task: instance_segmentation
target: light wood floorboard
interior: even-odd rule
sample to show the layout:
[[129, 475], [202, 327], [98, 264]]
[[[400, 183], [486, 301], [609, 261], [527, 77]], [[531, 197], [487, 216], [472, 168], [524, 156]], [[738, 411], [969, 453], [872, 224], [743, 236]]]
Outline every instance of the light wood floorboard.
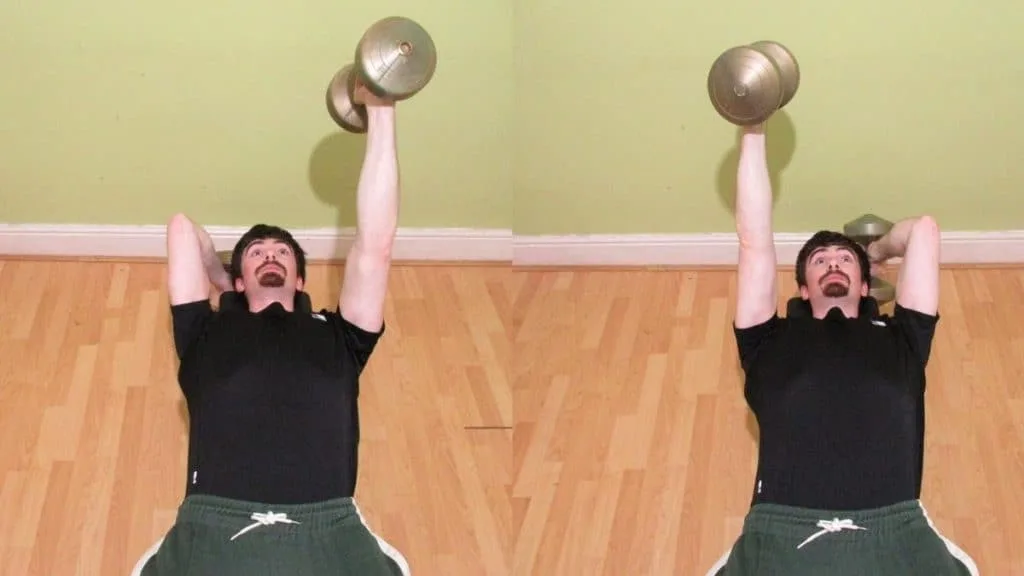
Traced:
[[[736, 538], [748, 504], [756, 453], [756, 427], [743, 400], [731, 327], [735, 277], [732, 271], [511, 270], [507, 267], [397, 266], [393, 274], [387, 308], [388, 329], [364, 376], [361, 408], [363, 437], [358, 498], [371, 527], [405, 553], [417, 575], [701, 575]], [[158, 263], [43, 261], [0, 260], [0, 556], [0, 575], [125, 575], [138, 556], [168, 528], [183, 494], [188, 420], [176, 382], [163, 266]], [[942, 271], [942, 316], [929, 369], [926, 471], [923, 499], [939, 529], [969, 552], [985, 575], [1024, 574], [1024, 363], [1024, 270], [962, 268]], [[312, 265], [309, 286], [316, 306], [333, 307], [339, 288], [340, 266]], [[780, 273], [780, 305], [793, 287], [789, 271]]]
[[[177, 361], [172, 347], [164, 267], [157, 263], [0, 261], [0, 438], [0, 575], [126, 576], [135, 562], [170, 526], [184, 492], [187, 449], [187, 413], [176, 380]], [[511, 300], [506, 269], [499, 267], [397, 267], [393, 272], [386, 316], [388, 328], [362, 378], [360, 470], [356, 497], [371, 528], [403, 552], [418, 574], [508, 575], [511, 561], [511, 512], [507, 492], [511, 477], [512, 396], [508, 371]], [[309, 271], [309, 290], [315, 307], [335, 308], [342, 268], [313, 265]]]
[[[735, 341], [731, 328], [735, 294], [734, 271], [524, 271], [517, 280], [514, 380], [515, 400], [513, 507], [517, 534], [513, 558], [515, 576], [538, 575], [703, 575], [737, 538], [750, 498], [756, 463], [756, 424], [744, 402]], [[1024, 360], [1024, 270], [943, 270], [941, 318], [928, 371], [926, 468], [922, 499], [939, 530], [969, 552], [985, 575], [1024, 574]], [[780, 307], [796, 290], [791, 271], [780, 272]]]

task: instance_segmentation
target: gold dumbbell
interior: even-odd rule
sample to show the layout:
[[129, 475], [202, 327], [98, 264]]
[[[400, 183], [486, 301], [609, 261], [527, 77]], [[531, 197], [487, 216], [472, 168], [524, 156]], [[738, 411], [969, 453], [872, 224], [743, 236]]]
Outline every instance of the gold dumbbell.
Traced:
[[799, 65], [793, 54], [782, 44], [772, 41], [760, 41], [748, 45], [734, 47], [725, 51], [714, 61], [708, 74], [707, 87], [711, 101], [716, 111], [729, 122], [741, 126], [761, 124], [766, 121], [770, 116], [790, 102], [797, 92], [800, 82], [800, 72]]
[[[892, 229], [893, 223], [877, 216], [872, 214], [865, 214], [844, 225], [844, 234], [860, 244], [866, 249], [872, 242], [882, 237]], [[883, 279], [872, 275], [870, 279], [869, 295], [875, 298], [880, 305], [895, 300], [896, 293], [895, 286]]]

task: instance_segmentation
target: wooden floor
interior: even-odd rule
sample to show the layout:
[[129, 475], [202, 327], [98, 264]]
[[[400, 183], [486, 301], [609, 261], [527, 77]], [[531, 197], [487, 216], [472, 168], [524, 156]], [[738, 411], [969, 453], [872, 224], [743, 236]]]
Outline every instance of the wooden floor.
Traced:
[[[748, 502], [755, 462], [756, 431], [742, 398], [731, 321], [735, 274], [723, 271], [512, 271], [506, 267], [400, 267], [394, 269], [387, 312], [388, 331], [365, 372], [361, 408], [363, 432], [358, 498], [372, 528], [405, 553], [417, 576], [648, 576], [702, 575], [738, 534]], [[126, 575], [137, 557], [168, 528], [183, 494], [187, 417], [176, 385], [163, 266], [149, 263], [41, 262], [13, 260], [0, 262], [0, 575]], [[971, 553], [984, 575], [1024, 574], [1024, 365], [1024, 270], [944, 270], [942, 314], [929, 372], [925, 502], [939, 529]], [[310, 291], [316, 306], [334, 307], [341, 269], [321, 265], [310, 268]], [[780, 275], [784, 294], [792, 285], [789, 272]]]
[[[0, 261], [0, 496], [0, 574], [7, 576], [127, 576], [136, 559], [170, 526], [183, 493], [187, 442], [186, 412], [177, 386], [163, 267], [157, 264], [73, 263]], [[361, 462], [357, 498], [371, 528], [403, 552], [418, 574], [507, 576], [511, 562], [512, 521], [507, 489], [511, 481], [512, 397], [507, 367], [510, 355], [511, 305], [507, 272], [500, 268], [407, 268], [394, 270], [386, 318], [388, 328], [364, 374], [361, 390]], [[335, 307], [341, 269], [314, 265], [309, 272], [309, 290], [315, 307]]]
[[[735, 285], [733, 272], [660, 272], [583, 271], [520, 273], [516, 279], [514, 377], [514, 430], [515, 474], [512, 496], [517, 538], [513, 553], [514, 575], [658, 576], [703, 575], [737, 537], [749, 502], [756, 462], [756, 428], [745, 405], [731, 325]], [[972, 554], [983, 576], [1024, 575], [1024, 270], [948, 270], [942, 273], [942, 314], [929, 369], [926, 471], [922, 498], [937, 528]], [[795, 292], [791, 272], [780, 273], [780, 303]]]

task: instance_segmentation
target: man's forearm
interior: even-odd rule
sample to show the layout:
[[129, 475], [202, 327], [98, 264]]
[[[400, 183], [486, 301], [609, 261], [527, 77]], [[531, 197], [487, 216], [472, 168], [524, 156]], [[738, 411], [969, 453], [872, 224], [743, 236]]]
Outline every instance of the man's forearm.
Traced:
[[229, 274], [225, 271], [224, 266], [217, 254], [213, 241], [204, 227], [193, 221], [193, 225], [199, 245], [203, 263], [209, 279], [214, 284], [218, 286], [223, 286], [231, 283]]
[[356, 206], [357, 222], [356, 242], [363, 251], [390, 252], [397, 228], [399, 208], [399, 177], [395, 114], [395, 107], [368, 107], [369, 125], [366, 138], [366, 149], [357, 190]]
[[740, 154], [738, 164], [735, 216], [737, 232], [741, 243], [749, 246], [764, 247], [773, 245], [772, 226], [772, 194], [770, 178], [767, 166], [766, 139], [763, 129], [751, 128], [743, 134], [740, 145]]
[[916, 217], [900, 220], [895, 223], [889, 232], [868, 246], [869, 257], [874, 261], [884, 261], [893, 258], [903, 257], [905, 253], [913, 231], [920, 218]]

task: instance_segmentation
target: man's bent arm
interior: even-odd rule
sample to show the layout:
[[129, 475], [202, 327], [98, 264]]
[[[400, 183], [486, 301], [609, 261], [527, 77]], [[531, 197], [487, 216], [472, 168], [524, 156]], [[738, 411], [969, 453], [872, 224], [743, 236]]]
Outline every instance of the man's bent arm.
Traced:
[[339, 305], [340, 312], [347, 321], [368, 332], [378, 332], [382, 327], [393, 243], [397, 229], [399, 210], [399, 174], [397, 154], [395, 110], [393, 106], [367, 106], [368, 122], [366, 149], [358, 186], [356, 202], [357, 226], [355, 238], [347, 256]]
[[886, 235], [869, 245], [868, 252], [873, 261], [884, 261], [891, 258], [902, 257], [897, 287], [896, 301], [902, 307], [933, 316], [938, 312], [940, 274], [939, 270], [941, 233], [937, 222], [929, 215], [897, 221]]
[[772, 225], [772, 189], [767, 165], [766, 140], [763, 126], [746, 128], [742, 137], [738, 166], [735, 217], [739, 246], [735, 327], [741, 329], [761, 324], [769, 319], [777, 312], [777, 282], [776, 257]]
[[208, 233], [185, 215], [180, 213], [172, 216], [167, 226], [168, 288], [171, 305], [177, 305], [209, 298], [209, 285], [211, 281], [223, 290], [230, 287], [230, 278], [220, 261]]

